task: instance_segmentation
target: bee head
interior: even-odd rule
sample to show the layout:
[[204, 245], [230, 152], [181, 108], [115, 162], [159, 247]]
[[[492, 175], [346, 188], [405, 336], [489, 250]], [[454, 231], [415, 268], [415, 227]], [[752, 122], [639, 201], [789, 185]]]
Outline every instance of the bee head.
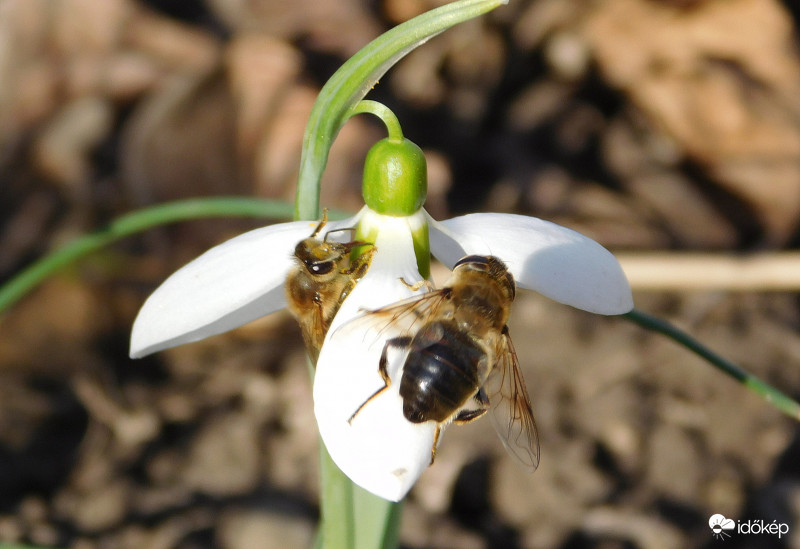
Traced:
[[369, 243], [357, 240], [345, 243], [331, 242], [310, 237], [299, 242], [295, 247], [294, 256], [312, 276], [319, 276], [328, 274], [343, 267], [351, 251], [358, 246], [371, 245]]
[[510, 301], [514, 301], [516, 284], [513, 277], [506, 267], [505, 263], [495, 256], [470, 255], [464, 257], [457, 262], [454, 267], [454, 271], [462, 269], [476, 271], [486, 273], [489, 278], [496, 281], [503, 289], [507, 295]]
[[341, 260], [345, 251], [341, 249], [341, 245], [331, 244], [312, 238], [301, 240], [295, 247], [294, 255], [299, 262], [303, 264], [308, 273], [314, 276], [325, 275], [334, 271]]

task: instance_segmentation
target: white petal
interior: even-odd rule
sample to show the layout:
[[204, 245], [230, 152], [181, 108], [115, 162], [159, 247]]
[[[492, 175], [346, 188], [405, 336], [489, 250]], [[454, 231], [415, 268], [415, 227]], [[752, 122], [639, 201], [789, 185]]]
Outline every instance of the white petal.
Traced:
[[431, 248], [434, 255], [450, 269], [463, 256], [473, 254], [496, 256], [505, 262], [520, 288], [533, 289], [552, 299], [590, 312], [602, 314], [623, 314], [633, 309], [633, 301], [629, 284], [616, 258], [598, 243], [579, 233], [556, 224], [532, 217], [509, 214], [486, 213], [467, 215], [440, 222], [429, 219]]
[[395, 335], [387, 332], [377, 333], [386, 321], [364, 332], [369, 323], [359, 319], [345, 325], [365, 309], [374, 309], [408, 297], [414, 293], [397, 278], [400, 277], [410, 283], [420, 280], [408, 226], [403, 227], [403, 218], [397, 218], [397, 228], [381, 227], [376, 244], [377, 250], [367, 275], [360, 281], [335, 318], [322, 349], [315, 374], [314, 389], [315, 412], [321, 436], [333, 460], [343, 472], [357, 484], [380, 497], [394, 501], [401, 500], [429, 464], [435, 427], [433, 423], [413, 424], [403, 417], [399, 388], [400, 370], [405, 354], [400, 350], [389, 352], [389, 374], [392, 382], [388, 388], [362, 408], [350, 424], [347, 419], [384, 384], [378, 372], [379, 361], [386, 338]]
[[[209, 250], [171, 275], [146, 301], [137, 317], [132, 330], [130, 353], [131, 357], [138, 358], [154, 352], [224, 332], [285, 307], [284, 283], [289, 270], [293, 263], [293, 249], [299, 241], [310, 236], [318, 222], [299, 221], [273, 225], [253, 230], [233, 238]], [[327, 227], [331, 229], [353, 226], [354, 218], [345, 221], [331, 222]]]

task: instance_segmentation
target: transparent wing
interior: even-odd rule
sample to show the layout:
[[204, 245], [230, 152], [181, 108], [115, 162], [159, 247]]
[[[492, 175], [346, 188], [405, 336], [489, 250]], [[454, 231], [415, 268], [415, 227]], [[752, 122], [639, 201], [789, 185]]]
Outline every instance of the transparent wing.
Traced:
[[407, 335], [413, 333], [433, 318], [439, 318], [442, 313], [442, 308], [449, 302], [452, 293], [449, 287], [437, 290], [433, 290], [420, 295], [414, 296], [374, 310], [369, 310], [340, 326], [336, 331], [345, 334], [359, 331], [364, 333], [364, 340], [370, 344], [378, 340], [382, 340], [402, 334]]
[[491, 415], [495, 429], [509, 453], [531, 473], [538, 467], [540, 454], [538, 432], [533, 415], [530, 399], [519, 368], [517, 356], [506, 327], [501, 335], [497, 348], [498, 357], [497, 362], [484, 387], [491, 409]]
[[325, 312], [321, 304], [315, 304], [310, 320], [307, 321], [308, 325], [303, 324], [302, 328], [308, 332], [303, 334], [306, 338], [306, 344], [310, 349], [311, 355], [316, 359], [319, 355], [320, 350], [330, 323], [326, 317]]

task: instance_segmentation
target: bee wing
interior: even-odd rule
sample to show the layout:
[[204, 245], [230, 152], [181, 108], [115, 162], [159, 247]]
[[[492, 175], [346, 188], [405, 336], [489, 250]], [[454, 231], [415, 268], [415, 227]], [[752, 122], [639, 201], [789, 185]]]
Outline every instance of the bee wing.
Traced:
[[438, 314], [443, 304], [449, 300], [451, 292], [447, 287], [439, 290], [434, 290], [402, 300], [374, 310], [369, 310], [347, 322], [336, 330], [343, 332], [362, 331], [366, 340], [374, 336], [375, 340], [382, 339], [400, 334], [408, 334], [422, 326]]
[[305, 334], [308, 340], [306, 344], [312, 348], [314, 356], [318, 356], [322, 344], [329, 326], [329, 322], [326, 318], [325, 312], [321, 304], [315, 304], [314, 309], [307, 327], [303, 327], [309, 332]]
[[506, 327], [502, 332], [498, 346], [497, 363], [483, 386], [491, 407], [491, 415], [495, 429], [509, 453], [531, 473], [538, 467], [540, 454], [538, 432], [533, 415], [530, 399], [519, 368], [517, 356]]

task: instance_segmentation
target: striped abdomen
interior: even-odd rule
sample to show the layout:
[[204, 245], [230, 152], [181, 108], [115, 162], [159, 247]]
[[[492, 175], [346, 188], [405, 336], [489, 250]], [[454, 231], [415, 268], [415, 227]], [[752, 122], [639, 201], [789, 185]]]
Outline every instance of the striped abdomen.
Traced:
[[458, 329], [453, 321], [435, 321], [427, 324], [415, 335], [411, 343], [411, 349], [405, 363], [400, 388], [400, 394], [403, 399], [403, 408], [404, 416], [413, 423], [420, 423], [431, 420], [441, 423], [451, 418], [480, 388], [479, 367], [487, 358], [486, 353], [469, 335]]

